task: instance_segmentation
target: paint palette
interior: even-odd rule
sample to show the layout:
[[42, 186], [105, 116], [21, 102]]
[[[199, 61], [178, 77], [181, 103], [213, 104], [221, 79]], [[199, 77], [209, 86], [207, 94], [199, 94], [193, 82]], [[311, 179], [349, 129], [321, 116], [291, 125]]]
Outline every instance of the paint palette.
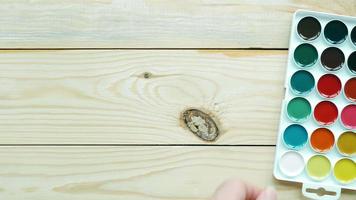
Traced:
[[292, 26], [285, 85], [285, 97], [283, 101], [275, 159], [274, 175], [277, 179], [294, 182], [298, 182], [303, 184], [302, 192], [306, 197], [325, 200], [338, 199], [342, 188], [356, 190], [356, 18], [309, 11], [300, 10], [295, 13]]

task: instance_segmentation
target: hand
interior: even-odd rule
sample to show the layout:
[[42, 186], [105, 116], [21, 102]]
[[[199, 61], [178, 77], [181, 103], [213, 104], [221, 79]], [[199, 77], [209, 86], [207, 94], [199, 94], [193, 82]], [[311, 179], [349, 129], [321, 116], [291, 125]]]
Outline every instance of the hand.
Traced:
[[277, 200], [277, 196], [276, 191], [272, 188], [270, 188], [262, 189], [239, 180], [233, 179], [235, 180], [230, 180], [225, 182], [219, 186], [214, 195], [212, 199], [215, 200]]

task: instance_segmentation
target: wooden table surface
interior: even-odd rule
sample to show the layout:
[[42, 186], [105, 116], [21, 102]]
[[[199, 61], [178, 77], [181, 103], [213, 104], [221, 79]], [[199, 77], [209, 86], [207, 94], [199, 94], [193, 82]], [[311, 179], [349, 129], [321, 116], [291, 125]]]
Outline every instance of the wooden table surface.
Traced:
[[[307, 9], [347, 15], [356, 15], [356, 0], [278, 0], [88, 0], [75, 1], [71, 0], [2, 0], [0, 7], [0, 199], [11, 200], [64, 200], [144, 200], [199, 200], [208, 199], [220, 183], [226, 178], [237, 177], [260, 186], [273, 185], [278, 191], [279, 199], [303, 199], [300, 185], [277, 181], [272, 176], [275, 146], [283, 92], [284, 75], [286, 66], [289, 32], [293, 13], [298, 9]], [[187, 129], [182, 121], [181, 114], [186, 108], [197, 108], [209, 114], [215, 120], [221, 134], [215, 142], [208, 142], [201, 140]], [[355, 199], [356, 192], [344, 191], [341, 199]]]

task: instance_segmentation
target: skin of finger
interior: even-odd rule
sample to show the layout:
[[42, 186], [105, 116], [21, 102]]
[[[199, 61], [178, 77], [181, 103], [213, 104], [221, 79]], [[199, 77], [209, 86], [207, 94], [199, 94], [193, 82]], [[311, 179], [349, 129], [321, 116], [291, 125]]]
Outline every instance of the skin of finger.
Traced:
[[254, 200], [260, 195], [263, 190], [259, 188], [235, 179], [236, 180], [230, 180], [225, 182], [219, 186], [215, 193], [212, 200]]

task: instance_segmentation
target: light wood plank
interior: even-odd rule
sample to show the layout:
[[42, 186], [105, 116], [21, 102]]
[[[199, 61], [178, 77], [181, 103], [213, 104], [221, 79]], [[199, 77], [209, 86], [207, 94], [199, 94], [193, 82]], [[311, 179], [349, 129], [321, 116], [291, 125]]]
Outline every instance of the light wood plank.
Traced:
[[[269, 147], [141, 147], [0, 147], [0, 199], [23, 200], [60, 200], [64, 199], [79, 200], [95, 200], [99, 199], [112, 200], [122, 199], [129, 200], [165, 200], [169, 199], [190, 200], [199, 200], [208, 199], [213, 193], [216, 187], [224, 180], [232, 177], [236, 177], [262, 187], [270, 185], [277, 189], [280, 200], [290, 199], [297, 200], [302, 198], [300, 185], [276, 181], [272, 176], [274, 148]], [[342, 195], [342, 200], [349, 200], [354, 199], [355, 192], [347, 192]]]
[[[283, 96], [283, 84], [287, 52], [283, 51], [131, 51], [109, 50], [105, 51], [70, 51], [0, 51], [0, 144], [19, 144], [23, 143], [36, 144], [78, 144], [89, 143], [102, 144], [106, 143], [125, 144], [174, 144], [205, 143], [186, 129], [180, 118], [182, 111], [191, 107], [198, 108], [210, 114], [217, 122], [222, 134], [215, 143], [220, 144], [275, 144], [281, 103]], [[149, 73], [148, 78], [144, 78], [145, 73]]]
[[59, 1], [53, 0], [6, 0], [1, 2], [0, 11], [0, 48], [54, 48], [91, 47], [150, 48], [174, 48], [182, 47], [189, 48], [241, 48], [252, 47], [275, 48], [287, 48], [288, 44], [290, 25], [293, 13], [298, 9], [307, 9], [347, 15], [356, 15], [356, 0], [313, 0], [309, 1], [301, 0], [282, 0], [278, 1], [270, 0], [191, 0], [187, 1], [175, 0], [85, 0], [78, 1], [66, 0]]

